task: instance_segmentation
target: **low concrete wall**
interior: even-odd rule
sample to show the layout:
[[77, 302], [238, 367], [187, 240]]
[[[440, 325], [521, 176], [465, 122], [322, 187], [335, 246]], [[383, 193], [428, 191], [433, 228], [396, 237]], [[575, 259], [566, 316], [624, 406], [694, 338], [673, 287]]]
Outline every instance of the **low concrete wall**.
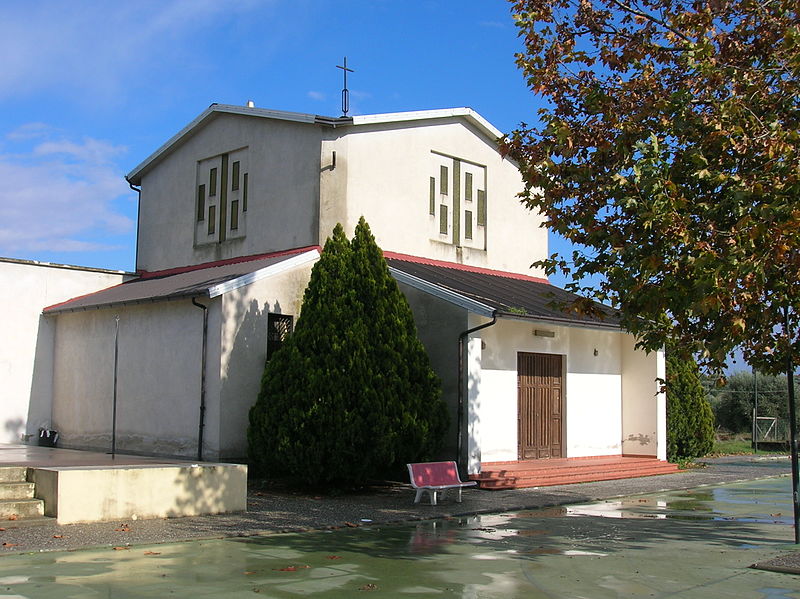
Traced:
[[35, 468], [33, 472], [33, 481], [36, 485], [36, 497], [45, 501], [45, 515], [55, 517], [59, 524], [116, 520], [132, 520], [140, 518], [160, 518], [246, 511], [247, 481], [247, 466], [236, 464], [199, 464], [195, 465], [163, 465], [143, 466]]

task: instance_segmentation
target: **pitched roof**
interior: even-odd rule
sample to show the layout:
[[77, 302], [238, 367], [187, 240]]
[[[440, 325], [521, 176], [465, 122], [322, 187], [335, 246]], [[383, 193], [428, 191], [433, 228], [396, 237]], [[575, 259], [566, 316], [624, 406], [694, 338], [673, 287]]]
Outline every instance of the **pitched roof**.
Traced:
[[135, 185], [140, 184], [142, 175], [156, 162], [190, 137], [195, 131], [220, 114], [230, 114], [303, 123], [328, 127], [355, 126], [450, 118], [464, 118], [487, 136], [494, 138], [502, 137], [502, 133], [475, 111], [467, 107], [433, 110], [415, 111], [346, 117], [330, 117], [311, 114], [280, 111], [254, 107], [219, 104], [211, 105], [159, 148], [127, 174], [126, 180]]
[[144, 273], [139, 278], [45, 308], [44, 315], [104, 308], [121, 305], [141, 304], [197, 297], [212, 298], [267, 277], [315, 260], [320, 256], [317, 248], [301, 248], [296, 250], [250, 257], [243, 259], [218, 262], [181, 269], [171, 269], [167, 271]]
[[619, 329], [619, 318], [614, 310], [601, 304], [593, 304], [604, 317], [592, 316], [562, 309], [560, 305], [567, 305], [580, 296], [549, 284], [546, 280], [528, 276], [423, 259], [386, 252], [385, 255], [392, 275], [399, 281], [443, 299], [479, 315], [490, 317], [496, 314], [502, 317], [551, 322], [556, 324], [594, 328]]

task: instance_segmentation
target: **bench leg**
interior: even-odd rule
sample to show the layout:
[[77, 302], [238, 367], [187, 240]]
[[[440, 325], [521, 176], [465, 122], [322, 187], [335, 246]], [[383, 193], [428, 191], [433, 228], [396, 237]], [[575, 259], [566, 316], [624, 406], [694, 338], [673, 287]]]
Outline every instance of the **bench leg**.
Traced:
[[414, 504], [418, 504], [420, 502], [422, 495], [425, 490], [426, 489], [417, 489], [416, 491], [416, 495], [414, 500]]
[[431, 499], [431, 505], [436, 507], [437, 503], [437, 490], [429, 490], [429, 494]]
[[460, 503], [462, 502], [462, 488], [460, 487], [459, 486], [458, 491], [457, 502]]

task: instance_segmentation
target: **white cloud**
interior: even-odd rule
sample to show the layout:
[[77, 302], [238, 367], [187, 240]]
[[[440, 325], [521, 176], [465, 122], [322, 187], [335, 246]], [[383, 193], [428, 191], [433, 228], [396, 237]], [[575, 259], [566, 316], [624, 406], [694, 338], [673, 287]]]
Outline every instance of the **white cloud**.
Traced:
[[324, 101], [326, 100], [326, 96], [324, 93], [315, 91], [309, 91], [307, 94], [309, 98], [310, 98], [316, 101]]
[[135, 2], [107, 2], [103, 0], [85, 0], [75, 3], [53, 0], [30, 1], [4, 0], [0, 30], [0, 59], [4, 65], [0, 72], [0, 98], [23, 97], [54, 90], [91, 97], [95, 100], [124, 93], [131, 83], [142, 78], [148, 78], [164, 64], [164, 55], [179, 61], [189, 58], [195, 45], [189, 42], [206, 34], [207, 29], [226, 19], [235, 19], [271, 3], [255, 0], [142, 0]]
[[112, 159], [126, 149], [91, 137], [78, 141], [55, 137], [56, 133], [39, 124], [23, 126], [6, 136], [6, 140], [31, 140], [33, 145], [13, 152], [0, 153], [0, 254], [4, 255], [41, 250], [62, 251], [84, 251], [108, 249], [110, 245], [93, 238], [125, 234], [132, 230], [133, 220], [117, 211], [113, 205], [114, 201], [131, 193]]

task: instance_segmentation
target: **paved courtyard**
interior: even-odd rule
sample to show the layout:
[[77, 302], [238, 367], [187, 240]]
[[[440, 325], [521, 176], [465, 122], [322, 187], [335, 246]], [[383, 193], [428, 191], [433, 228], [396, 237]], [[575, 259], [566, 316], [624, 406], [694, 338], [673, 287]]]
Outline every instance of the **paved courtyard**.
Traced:
[[122, 545], [149, 544], [188, 540], [259, 535], [266, 533], [338, 528], [502, 512], [580, 503], [602, 499], [668, 490], [689, 489], [713, 484], [785, 475], [790, 473], [789, 460], [783, 459], [738, 456], [708, 460], [707, 467], [674, 474], [633, 479], [503, 491], [465, 490], [460, 505], [449, 495], [437, 506], [413, 503], [414, 491], [406, 484], [393, 484], [374, 488], [365, 493], [333, 496], [316, 496], [252, 487], [248, 499], [248, 512], [225, 515], [86, 524], [27, 526], [18, 522], [0, 523], [0, 556], [16, 552], [58, 550]]
[[[750, 564], [793, 555], [790, 480], [783, 476], [656, 492], [533, 509], [452, 516], [401, 523], [364, 522], [353, 517], [335, 527], [305, 532], [174, 542], [161, 538], [158, 544], [121, 543], [124, 538], [140, 538], [146, 522], [118, 523], [116, 529], [106, 531], [112, 543], [78, 551], [11, 552], [0, 559], [0, 596], [59, 599], [94, 596], [125, 597], [251, 597], [254, 593], [269, 597], [353, 597], [369, 591], [388, 597], [436, 596], [470, 598], [603, 598], [642, 597], [800, 599], [800, 577], [794, 574], [752, 569]], [[731, 468], [753, 467], [733, 462], [721, 463], [718, 475]], [[88, 530], [74, 526], [59, 527], [63, 533], [81, 534]], [[775, 463], [758, 465], [767, 473], [778, 469]], [[389, 491], [375, 501], [391, 502]], [[239, 532], [256, 533], [256, 529], [240, 527]], [[493, 492], [494, 501], [503, 502], [503, 497]], [[301, 501], [329, 501], [300, 497]], [[357, 506], [369, 510], [364, 499]]]

